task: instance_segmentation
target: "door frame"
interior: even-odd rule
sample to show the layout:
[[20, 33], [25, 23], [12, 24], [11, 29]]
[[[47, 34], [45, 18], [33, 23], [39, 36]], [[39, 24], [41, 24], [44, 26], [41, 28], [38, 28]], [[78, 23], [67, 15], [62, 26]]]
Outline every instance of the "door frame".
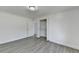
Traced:
[[47, 37], [47, 23], [47, 18], [42, 18], [44, 19], [40, 19], [39, 23], [40, 27], [39, 25], [40, 29], [39, 27], [40, 33], [39, 32], [41, 38], [41, 23], [40, 25], [41, 21], [45, 20], [46, 22], [46, 29], [45, 33], [46, 31], [45, 35], [46, 35], [45, 37]]

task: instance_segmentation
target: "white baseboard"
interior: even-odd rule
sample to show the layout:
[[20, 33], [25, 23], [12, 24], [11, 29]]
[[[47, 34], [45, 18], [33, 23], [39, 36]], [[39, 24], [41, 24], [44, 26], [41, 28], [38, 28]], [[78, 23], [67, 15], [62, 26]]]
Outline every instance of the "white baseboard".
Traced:
[[59, 45], [61, 45], [67, 47], [74, 49], [75, 49], [79, 50], [79, 48], [78, 48], [74, 46], [68, 45], [70, 44], [65, 44], [60, 42], [56, 42], [49, 40], [47, 40], [47, 41], [55, 43]]
[[25, 37], [25, 36], [13, 39], [7, 41], [1, 42], [0, 43], [1, 44], [3, 44], [11, 42], [18, 40], [20, 40], [24, 38], [27, 38], [35, 35], [31, 35], [27, 37]]

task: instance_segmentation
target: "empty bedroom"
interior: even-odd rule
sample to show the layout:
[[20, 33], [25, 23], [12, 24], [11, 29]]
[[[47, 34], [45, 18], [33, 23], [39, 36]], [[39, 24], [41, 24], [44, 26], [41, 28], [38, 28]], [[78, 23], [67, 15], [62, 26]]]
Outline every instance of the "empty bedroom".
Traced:
[[0, 53], [79, 53], [79, 6], [0, 6]]

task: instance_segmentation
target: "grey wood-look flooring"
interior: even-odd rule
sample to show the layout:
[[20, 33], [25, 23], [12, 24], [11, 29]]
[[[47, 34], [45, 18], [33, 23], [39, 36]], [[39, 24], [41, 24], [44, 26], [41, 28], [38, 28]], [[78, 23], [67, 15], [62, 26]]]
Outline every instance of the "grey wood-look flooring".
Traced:
[[5, 44], [1, 44], [0, 47], [0, 53], [78, 53], [79, 51], [79, 50], [77, 50], [67, 47], [61, 45], [55, 44], [56, 43], [46, 41], [46, 39], [42, 37], [38, 39], [39, 38], [32, 37], [28, 37], [30, 38], [27, 38], [19, 40], [12, 42], [7, 43]]

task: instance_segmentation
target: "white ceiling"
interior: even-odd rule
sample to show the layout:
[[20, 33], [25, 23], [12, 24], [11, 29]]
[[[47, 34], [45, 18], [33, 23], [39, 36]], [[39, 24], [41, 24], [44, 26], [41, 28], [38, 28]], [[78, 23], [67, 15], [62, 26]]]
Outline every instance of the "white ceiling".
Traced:
[[71, 9], [76, 8], [76, 6], [46, 6], [42, 7], [39, 7], [39, 15], [41, 16], [45, 16], [50, 14], [54, 14], [55, 13], [60, 12]]
[[70, 9], [75, 8], [75, 5], [74, 7], [72, 6], [39, 6], [38, 9], [40, 10], [36, 11], [31, 11], [26, 8], [26, 6], [0, 6], [0, 11], [7, 12], [17, 15], [25, 17], [32, 18], [36, 16], [38, 16], [39, 17], [48, 15], [52, 13], [52, 14], [58, 12]]

